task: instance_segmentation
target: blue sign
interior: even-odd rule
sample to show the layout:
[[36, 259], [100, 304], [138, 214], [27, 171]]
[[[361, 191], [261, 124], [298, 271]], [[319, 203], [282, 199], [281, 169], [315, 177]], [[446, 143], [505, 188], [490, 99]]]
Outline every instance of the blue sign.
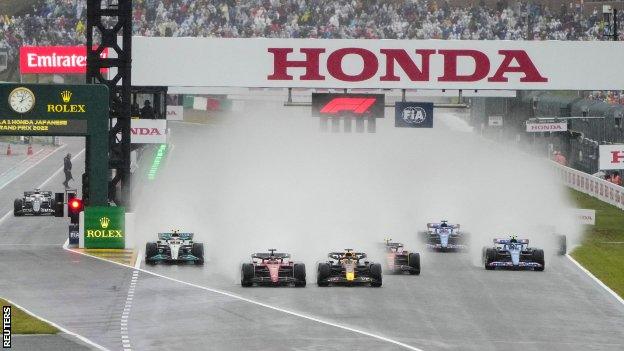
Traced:
[[77, 224], [69, 224], [69, 245], [72, 246], [76, 246], [76, 248], [79, 244], [79, 225]]
[[400, 102], [395, 102], [395, 127], [408, 128], [433, 128], [433, 103]]

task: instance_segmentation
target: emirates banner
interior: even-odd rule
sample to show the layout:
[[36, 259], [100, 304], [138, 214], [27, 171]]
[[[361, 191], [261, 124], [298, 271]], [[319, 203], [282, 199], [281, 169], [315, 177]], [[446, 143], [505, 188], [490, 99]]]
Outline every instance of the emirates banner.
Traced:
[[523, 90], [621, 90], [624, 74], [620, 64], [624, 61], [624, 42], [593, 41], [416, 40], [314, 39], [134, 37], [133, 41], [132, 76], [134, 85], [202, 87], [363, 88]]
[[[20, 48], [20, 74], [86, 74], [86, 46], [24, 46]], [[102, 57], [108, 57], [108, 48], [102, 52]], [[101, 71], [106, 72], [107, 68]]]

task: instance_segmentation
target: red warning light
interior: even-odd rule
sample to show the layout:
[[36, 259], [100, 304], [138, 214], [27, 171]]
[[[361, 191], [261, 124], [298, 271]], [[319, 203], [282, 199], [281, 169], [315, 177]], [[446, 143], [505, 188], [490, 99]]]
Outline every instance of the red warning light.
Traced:
[[80, 199], [74, 198], [69, 201], [69, 208], [73, 211], [80, 211], [82, 207], [82, 202]]

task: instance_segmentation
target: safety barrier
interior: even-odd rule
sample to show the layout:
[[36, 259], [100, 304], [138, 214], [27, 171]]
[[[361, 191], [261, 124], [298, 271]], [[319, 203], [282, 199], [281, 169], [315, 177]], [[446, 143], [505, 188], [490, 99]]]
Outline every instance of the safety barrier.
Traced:
[[595, 176], [552, 162], [556, 169], [557, 175], [564, 184], [576, 190], [594, 197], [602, 201], [610, 204], [624, 210], [624, 187], [611, 183]]

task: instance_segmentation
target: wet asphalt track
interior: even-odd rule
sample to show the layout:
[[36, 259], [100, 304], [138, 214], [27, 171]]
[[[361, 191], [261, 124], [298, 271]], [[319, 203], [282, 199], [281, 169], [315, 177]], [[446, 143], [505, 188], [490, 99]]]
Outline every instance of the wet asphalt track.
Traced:
[[[423, 252], [423, 270], [420, 276], [384, 276], [383, 288], [320, 288], [311, 283], [304, 289], [242, 288], [209, 264], [203, 267], [185, 266], [141, 267], [168, 277], [224, 291], [276, 307], [378, 335], [425, 350], [624, 350], [624, 307], [564, 257], [548, 257], [546, 272], [491, 272], [472, 265], [466, 254]], [[133, 350], [168, 350], [178, 348], [216, 350], [343, 350], [347, 348], [362, 350], [400, 350], [399, 345], [289, 314], [228, 296], [140, 272], [128, 325], [129, 336]], [[4, 273], [0, 283], [0, 293], [34, 312], [111, 350], [121, 350], [119, 322], [132, 273], [131, 269], [65, 251], [60, 247], [66, 237], [66, 221], [54, 218], [15, 218], [11, 215], [0, 223], [0, 271]], [[39, 165], [3, 190], [2, 214], [9, 210], [15, 193], [39, 184], [58, 168], [58, 162]], [[313, 266], [308, 264], [308, 281], [314, 281]], [[174, 132], [184, 133], [179, 125]], [[52, 184], [61, 183], [60, 175]]]

